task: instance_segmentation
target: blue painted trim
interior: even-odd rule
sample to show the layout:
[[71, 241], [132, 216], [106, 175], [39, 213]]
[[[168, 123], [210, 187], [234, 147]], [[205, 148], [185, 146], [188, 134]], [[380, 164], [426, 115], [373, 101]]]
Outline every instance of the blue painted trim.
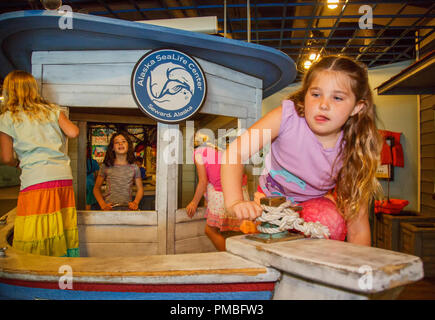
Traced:
[[96, 50], [142, 50], [166, 47], [182, 51], [192, 56], [201, 58], [258, 78], [263, 79], [263, 94], [264, 98], [280, 90], [293, 82], [296, 76], [296, 68], [292, 59], [282, 52], [266, 46], [204, 34], [176, 29], [92, 15], [73, 13], [73, 30], [63, 30], [58, 27], [59, 19], [64, 17], [55, 11], [31, 10], [6, 13], [0, 15], [0, 48], [0, 76], [5, 77], [11, 70], [20, 69], [31, 72], [31, 55], [33, 51]]
[[272, 291], [251, 291], [229, 292], [208, 292], [200, 293], [196, 292], [164, 293], [110, 292], [63, 290], [32, 288], [12, 285], [0, 283], [0, 300], [33, 300], [37, 299], [60, 300], [270, 300], [272, 297]]

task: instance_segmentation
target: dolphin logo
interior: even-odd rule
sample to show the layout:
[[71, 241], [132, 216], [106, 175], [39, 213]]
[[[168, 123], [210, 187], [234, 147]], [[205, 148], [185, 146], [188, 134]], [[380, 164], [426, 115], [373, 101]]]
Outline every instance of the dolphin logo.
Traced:
[[186, 106], [190, 101], [194, 93], [195, 88], [193, 79], [189, 72], [183, 67], [171, 62], [161, 64], [151, 71], [147, 79], [146, 87], [148, 95], [153, 102], [159, 107], [166, 110], [177, 110]]

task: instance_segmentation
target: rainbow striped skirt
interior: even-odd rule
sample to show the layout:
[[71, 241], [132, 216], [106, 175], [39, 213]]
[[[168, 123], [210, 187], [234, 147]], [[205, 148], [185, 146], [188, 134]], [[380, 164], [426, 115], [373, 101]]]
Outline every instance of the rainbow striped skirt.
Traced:
[[79, 242], [77, 224], [77, 216], [72, 180], [56, 180], [33, 185], [21, 190], [18, 197], [17, 210], [14, 228], [14, 232], [13, 247], [29, 253], [50, 256], [54, 256], [79, 257]]

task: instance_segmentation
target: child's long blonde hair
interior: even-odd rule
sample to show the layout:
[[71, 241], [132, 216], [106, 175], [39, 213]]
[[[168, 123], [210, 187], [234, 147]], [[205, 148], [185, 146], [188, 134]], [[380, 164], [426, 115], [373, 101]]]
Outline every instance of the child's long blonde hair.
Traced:
[[299, 116], [304, 116], [304, 100], [308, 89], [313, 80], [322, 71], [327, 70], [345, 73], [350, 78], [350, 86], [356, 98], [356, 103], [363, 102], [364, 106], [361, 111], [347, 120], [343, 127], [343, 142], [340, 149], [340, 153], [337, 159], [341, 158], [343, 165], [336, 178], [337, 207], [344, 214], [344, 218], [348, 221], [354, 218], [358, 213], [362, 205], [368, 204], [372, 197], [381, 193], [381, 187], [375, 176], [379, 161], [382, 139], [376, 127], [376, 112], [371, 90], [369, 84], [366, 66], [350, 58], [342, 56], [326, 56], [311, 66], [304, 77], [301, 89], [288, 97], [295, 103], [296, 110]]
[[43, 122], [50, 118], [50, 113], [60, 107], [46, 101], [39, 93], [38, 86], [35, 78], [29, 73], [21, 70], [17, 70], [9, 73], [6, 77], [3, 84], [3, 94], [4, 100], [1, 106], [1, 114], [10, 111], [13, 121], [20, 122], [22, 121], [21, 114], [23, 112], [31, 119], [39, 122]]

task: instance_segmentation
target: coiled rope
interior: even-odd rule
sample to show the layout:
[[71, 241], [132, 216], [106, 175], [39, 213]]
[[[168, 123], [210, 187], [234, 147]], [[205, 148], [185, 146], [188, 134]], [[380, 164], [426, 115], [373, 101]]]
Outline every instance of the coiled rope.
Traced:
[[305, 235], [314, 238], [329, 238], [330, 234], [328, 227], [323, 225], [319, 222], [305, 222], [303, 218], [300, 217], [299, 213], [290, 208], [292, 204], [289, 200], [276, 207], [267, 206], [262, 204], [263, 212], [261, 216], [257, 218], [257, 221], [274, 225], [277, 227], [271, 227], [257, 226], [258, 231], [265, 233], [272, 234], [294, 229], [301, 232]]

